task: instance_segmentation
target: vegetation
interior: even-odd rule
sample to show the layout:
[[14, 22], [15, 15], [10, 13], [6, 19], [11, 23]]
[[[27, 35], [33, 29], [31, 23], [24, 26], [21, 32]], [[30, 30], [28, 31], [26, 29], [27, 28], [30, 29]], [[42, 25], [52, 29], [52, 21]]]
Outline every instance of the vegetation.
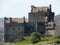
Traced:
[[0, 41], [4, 40], [3, 39], [3, 36], [0, 32]]
[[31, 35], [31, 39], [32, 43], [36, 43], [40, 41], [41, 34], [37, 32], [33, 32]]
[[20, 38], [15, 40], [14, 42], [17, 43], [15, 42], [20, 42], [25, 40], [24, 37], [22, 37]]
[[[60, 36], [55, 36], [47, 35], [43, 35], [37, 32], [33, 32], [30, 36], [21, 37], [21, 38], [15, 40], [14, 43], [9, 44], [11, 43], [7, 44], [9, 45], [13, 45], [11, 44], [18, 45], [27, 45], [31, 44], [35, 45], [48, 44], [56, 43], [60, 43]], [[5, 44], [4, 43], [4, 45], [5, 45]]]

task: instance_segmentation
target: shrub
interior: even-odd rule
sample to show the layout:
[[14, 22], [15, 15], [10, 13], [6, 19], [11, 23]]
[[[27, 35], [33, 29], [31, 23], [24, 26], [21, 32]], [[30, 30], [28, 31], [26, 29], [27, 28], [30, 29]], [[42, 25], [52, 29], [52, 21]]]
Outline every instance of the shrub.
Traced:
[[17, 43], [15, 42], [20, 42], [24, 40], [26, 40], [22, 37], [17, 39], [13, 42]]
[[58, 41], [55, 41], [55, 43], [60, 44], [60, 40], [56, 40]]
[[60, 36], [55, 36], [59, 39], [60, 39]]
[[41, 34], [37, 32], [33, 32], [31, 35], [31, 39], [32, 43], [35, 43], [41, 40], [40, 39]]

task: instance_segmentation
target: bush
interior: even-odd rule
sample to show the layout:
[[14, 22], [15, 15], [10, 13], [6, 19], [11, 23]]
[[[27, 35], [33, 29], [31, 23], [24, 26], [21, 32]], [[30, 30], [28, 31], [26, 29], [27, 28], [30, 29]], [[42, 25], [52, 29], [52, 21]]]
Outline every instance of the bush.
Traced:
[[60, 36], [55, 36], [59, 39], [60, 39]]
[[41, 34], [37, 32], [33, 32], [31, 35], [31, 39], [32, 43], [36, 43], [41, 40], [40, 39]]
[[55, 41], [55, 43], [60, 44], [60, 40], [56, 40], [58, 41]]
[[22, 37], [17, 39], [13, 42], [17, 43], [15, 42], [20, 42], [24, 40], [26, 40]]

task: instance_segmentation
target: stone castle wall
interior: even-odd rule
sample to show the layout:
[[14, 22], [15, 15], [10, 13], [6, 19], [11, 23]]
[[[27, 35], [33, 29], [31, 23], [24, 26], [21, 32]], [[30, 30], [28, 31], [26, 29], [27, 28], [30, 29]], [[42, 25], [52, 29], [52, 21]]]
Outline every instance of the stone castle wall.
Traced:
[[5, 42], [10, 42], [14, 40], [23, 36], [24, 36], [24, 25], [22, 24], [14, 23], [16, 24], [12, 23], [8, 23], [10, 24], [5, 24], [5, 28], [4, 33], [5, 33], [4, 38], [5, 38]]

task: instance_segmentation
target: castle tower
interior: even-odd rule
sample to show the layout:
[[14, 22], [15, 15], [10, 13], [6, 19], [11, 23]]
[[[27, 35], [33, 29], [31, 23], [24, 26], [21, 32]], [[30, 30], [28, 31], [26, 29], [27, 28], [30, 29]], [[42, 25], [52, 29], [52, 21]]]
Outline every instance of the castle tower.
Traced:
[[[37, 23], [36, 24], [36, 31], [37, 31], [44, 34], [48, 33], [51, 34], [52, 35], [51, 31], [52, 33], [54, 30], [53, 26], [54, 28], [54, 12], [52, 12], [51, 5], [44, 7], [45, 6], [39, 7], [35, 7], [33, 4], [31, 7], [31, 12], [29, 14], [29, 22]], [[49, 33], [49, 32], [50, 32], [51, 33]]]

